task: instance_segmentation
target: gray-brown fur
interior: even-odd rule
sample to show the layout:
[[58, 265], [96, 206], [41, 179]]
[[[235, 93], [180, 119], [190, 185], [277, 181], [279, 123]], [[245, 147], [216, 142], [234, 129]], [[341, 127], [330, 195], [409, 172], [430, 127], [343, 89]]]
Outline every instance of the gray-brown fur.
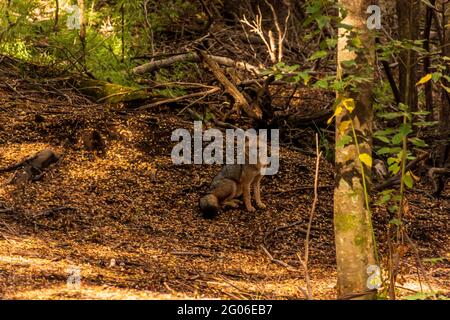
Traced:
[[225, 165], [217, 176], [213, 180], [208, 194], [200, 199], [200, 208], [203, 214], [208, 217], [217, 214], [221, 206], [228, 205], [236, 207], [237, 205], [234, 200], [242, 195], [247, 211], [251, 212], [256, 211], [251, 202], [251, 189], [253, 186], [254, 192], [254, 197], [259, 208], [265, 208], [265, 205], [261, 202], [260, 187], [260, 182], [263, 176], [261, 174], [262, 165], [258, 163], [254, 165], [248, 164], [241, 164]]

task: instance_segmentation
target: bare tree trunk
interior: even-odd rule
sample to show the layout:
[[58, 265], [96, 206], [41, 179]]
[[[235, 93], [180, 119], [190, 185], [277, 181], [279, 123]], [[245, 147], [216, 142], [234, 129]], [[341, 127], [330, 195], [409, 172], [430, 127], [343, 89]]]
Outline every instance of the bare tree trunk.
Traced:
[[53, 28], [54, 32], [57, 32], [58, 31], [59, 15], [59, 0], [55, 0], [55, 6], [56, 4], [55, 13], [55, 19]]
[[[425, 25], [424, 30], [424, 48], [428, 55], [430, 52], [430, 36], [433, 17], [433, 8], [427, 6], [426, 9]], [[428, 81], [425, 85], [426, 112], [427, 111], [431, 113], [427, 117], [427, 121], [432, 121], [434, 117], [433, 114], [433, 86], [432, 81]], [[424, 74], [426, 75], [431, 72], [431, 56], [426, 56], [424, 60]], [[430, 0], [430, 4], [435, 5], [435, 0]]]
[[[417, 77], [417, 54], [412, 50], [405, 50], [399, 54], [399, 85], [401, 96], [401, 101], [409, 106], [411, 111], [417, 111], [418, 107], [418, 98], [416, 85]], [[399, 40], [419, 40], [419, 23], [418, 18], [420, 15], [420, 0], [397, 0], [397, 10], [399, 29]]]
[[[442, 55], [445, 56], [450, 57], [450, 30], [447, 26], [450, 22], [450, 8], [450, 4], [442, 2], [442, 10], [443, 14], [442, 17], [443, 43]], [[450, 120], [450, 94], [443, 88], [441, 95], [441, 105], [439, 117], [440, 125], [441, 130], [445, 131], [449, 130]], [[443, 82], [446, 87], [450, 87], [450, 82], [443, 79]], [[448, 69], [445, 74], [450, 75], [450, 71]]]
[[77, 0], [77, 2], [80, 12], [80, 26], [79, 37], [81, 42], [82, 48], [82, 55], [83, 66], [86, 67], [86, 31], [85, 10], [85, 4], [84, 0]]
[[[373, 81], [369, 81], [364, 84], [359, 84], [357, 90], [344, 93], [345, 98], [353, 98], [356, 105], [353, 113], [345, 112], [336, 117], [336, 128], [340, 128], [343, 122], [352, 120], [354, 130], [349, 126], [343, 131], [336, 129], [336, 142], [340, 141], [344, 135], [356, 137], [358, 141], [342, 147], [336, 147], [336, 184], [334, 198], [334, 219], [337, 265], [338, 289], [338, 298], [345, 299], [375, 299], [377, 290], [370, 290], [367, 285], [368, 277], [367, 268], [372, 265], [376, 265], [375, 248], [371, 218], [368, 205], [369, 200], [366, 196], [370, 183], [370, 168], [366, 167], [359, 159], [360, 154], [372, 155], [372, 126], [373, 116], [371, 96]], [[375, 4], [370, 0], [339, 0], [340, 5], [348, 12], [343, 24], [353, 26], [352, 32], [358, 34], [361, 38], [364, 48], [360, 53], [347, 49], [348, 33], [345, 28], [339, 29], [338, 54], [338, 77], [344, 79], [348, 74], [373, 79], [374, 75], [375, 55], [375, 37], [366, 27], [366, 11], [369, 5]], [[342, 61], [355, 60], [358, 67], [351, 69], [346, 69]]]

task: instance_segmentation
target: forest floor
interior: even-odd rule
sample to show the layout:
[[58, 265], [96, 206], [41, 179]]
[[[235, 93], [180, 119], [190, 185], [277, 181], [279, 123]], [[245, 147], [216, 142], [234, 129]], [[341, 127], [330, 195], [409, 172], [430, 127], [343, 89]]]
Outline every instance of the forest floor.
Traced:
[[[285, 148], [281, 149], [280, 173], [272, 177], [265, 177], [262, 184], [263, 196], [267, 209], [249, 213], [242, 208], [225, 210], [216, 219], [204, 219], [199, 215], [198, 200], [220, 167], [203, 165], [173, 165], [170, 156], [173, 144], [170, 140], [172, 131], [179, 128], [193, 129], [193, 122], [177, 115], [178, 110], [167, 107], [141, 112], [128, 112], [123, 108], [89, 103], [81, 96], [64, 88], [58, 89], [65, 94], [56, 96], [27, 85], [19, 79], [1, 76], [0, 82], [9, 85], [0, 87], [0, 167], [14, 163], [45, 148], [51, 148], [63, 154], [61, 161], [51, 167], [40, 181], [9, 183], [14, 172], [0, 173], [0, 299], [156, 299], [197, 298], [250, 299], [304, 299], [300, 288], [305, 286], [303, 272], [291, 270], [270, 261], [262, 246], [275, 258], [301, 269], [295, 253], [304, 248], [305, 232], [313, 197], [315, 157]], [[434, 290], [448, 294], [450, 288], [449, 265], [449, 235], [450, 187], [441, 199], [433, 199], [426, 193], [427, 185], [419, 185], [417, 190], [409, 192], [408, 232], [417, 245], [421, 259], [447, 257], [436, 264], [423, 262]], [[333, 166], [323, 159], [320, 169], [320, 186], [318, 207], [314, 217], [309, 264], [314, 296], [318, 299], [335, 299], [336, 273], [332, 216], [333, 190]], [[409, 295], [420, 289], [413, 252], [407, 252], [402, 264], [400, 295]], [[82, 132], [87, 129], [97, 129], [107, 141], [104, 154], [94, 154], [83, 149], [80, 141]], [[386, 212], [377, 207], [374, 213], [376, 233], [381, 246], [381, 258], [386, 262], [386, 226], [390, 218]], [[265, 239], [275, 228], [300, 220], [300, 225], [277, 232]], [[80, 286], [66, 284], [78, 271], [81, 277]]]

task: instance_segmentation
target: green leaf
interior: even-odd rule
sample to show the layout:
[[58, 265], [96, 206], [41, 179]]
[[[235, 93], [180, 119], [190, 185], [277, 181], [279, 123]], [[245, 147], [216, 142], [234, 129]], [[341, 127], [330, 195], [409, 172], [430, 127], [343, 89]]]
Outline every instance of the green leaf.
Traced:
[[395, 130], [391, 128], [387, 128], [387, 129], [379, 131], [377, 131], [373, 134], [379, 136], [384, 136], [389, 135], [395, 133]]
[[410, 189], [412, 189], [414, 184], [414, 182], [410, 172], [408, 172], [404, 177], [404, 182], [406, 186]]
[[389, 202], [390, 201], [392, 196], [390, 194], [387, 194], [383, 195], [381, 199], [377, 202], [377, 205], [383, 205]]
[[429, 146], [421, 139], [417, 138], [411, 138], [410, 140], [415, 146], [420, 147], [425, 147]]
[[383, 118], [390, 120], [402, 117], [405, 115], [403, 112], [393, 112], [391, 113], [387, 113], [379, 115], [382, 119]]
[[402, 103], [400, 103], [399, 106], [398, 106], [400, 110], [404, 111], [408, 111], [409, 109], [409, 108], [406, 104]]
[[314, 85], [314, 87], [322, 89], [328, 89], [329, 85], [328, 86], [328, 81], [324, 80], [321, 80], [317, 81]]
[[351, 142], [352, 142], [353, 138], [352, 137], [348, 135], [344, 135], [339, 141], [336, 145], [337, 148], [343, 147], [347, 145]]
[[434, 297], [437, 295], [434, 293], [418, 292], [412, 295], [406, 296], [402, 299], [409, 300], [426, 300]]
[[391, 224], [399, 226], [401, 225], [401, 221], [399, 219], [395, 218], [393, 220], [392, 218], [389, 222], [389, 224]]
[[421, 259], [425, 262], [428, 262], [432, 264], [433, 265], [434, 265], [440, 262], [446, 262], [444, 261], [449, 260], [445, 257], [438, 257], [436, 258], [427, 258]]
[[326, 16], [321, 15], [321, 16], [316, 17], [316, 19], [315, 19], [318, 25], [319, 29], [323, 29], [327, 24], [329, 20], [330, 19]]
[[336, 47], [338, 40], [335, 38], [329, 38], [325, 40], [327, 45], [329, 49], [332, 49]]
[[341, 64], [344, 68], [348, 69], [353, 67], [357, 65], [356, 61], [354, 60], [345, 60], [341, 62]]
[[392, 139], [392, 144], [397, 145], [401, 143], [404, 136], [403, 134], [399, 133], [395, 135], [394, 136]]
[[417, 112], [412, 112], [411, 114], [419, 116], [423, 116], [428, 115], [431, 113], [428, 111], [421, 111]]
[[391, 153], [391, 148], [387, 147], [384, 147], [380, 149], [376, 152], [378, 155], [388, 154]]
[[399, 133], [403, 135], [403, 137], [407, 136], [408, 134], [412, 133], [413, 130], [412, 129], [411, 124], [407, 123], [405, 124], [401, 124], [399, 131]]
[[442, 78], [443, 74], [439, 72], [436, 72], [432, 74], [432, 78], [433, 82], [437, 83], [441, 78]]
[[445, 85], [441, 84], [441, 85], [446, 92], [450, 93], [450, 87], [446, 87]]
[[438, 124], [438, 122], [436, 121], [428, 122], [424, 121], [422, 122], [416, 122], [415, 121], [414, 126], [421, 127], [427, 127], [434, 126]]
[[398, 210], [398, 206], [397, 205], [393, 205], [393, 206], [388, 207], [388, 211], [392, 213], [394, 213]]
[[373, 137], [381, 141], [386, 143], [390, 143], [390, 141], [387, 137], [383, 136], [376, 136], [376, 135]]
[[389, 166], [395, 163], [399, 163], [400, 160], [397, 158], [389, 157], [387, 160], [387, 162]]
[[302, 71], [304, 72], [299, 72], [299, 74], [298, 74], [303, 80], [305, 85], [307, 85], [308, 84], [310, 79], [311, 79], [311, 77], [307, 71]]
[[316, 52], [312, 55], [311, 55], [309, 59], [307, 59], [311, 61], [323, 58], [327, 56], [328, 54], [328, 52], [324, 50], [321, 50]]
[[390, 154], [394, 154], [402, 150], [400, 147], [396, 147], [392, 148], [388, 147], [384, 147], [380, 149], [377, 152], [378, 155]]
[[400, 170], [401, 169], [399, 164], [398, 163], [394, 163], [388, 167], [388, 170], [394, 174], [394, 175], [398, 173]]

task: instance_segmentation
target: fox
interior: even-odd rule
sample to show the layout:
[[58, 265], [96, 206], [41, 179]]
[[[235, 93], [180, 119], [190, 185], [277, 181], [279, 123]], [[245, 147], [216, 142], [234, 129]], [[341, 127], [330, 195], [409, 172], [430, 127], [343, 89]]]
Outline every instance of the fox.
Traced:
[[265, 166], [258, 161], [256, 164], [229, 164], [224, 166], [217, 176], [213, 179], [208, 193], [200, 199], [199, 203], [201, 211], [204, 217], [211, 217], [216, 216], [222, 206], [229, 206], [234, 208], [238, 207], [237, 198], [242, 195], [247, 212], [252, 212], [256, 211], [251, 202], [251, 187], [254, 187], [254, 196], [257, 206], [263, 210], [267, 206], [262, 202], [261, 197], [260, 183], [263, 176], [261, 171]]

